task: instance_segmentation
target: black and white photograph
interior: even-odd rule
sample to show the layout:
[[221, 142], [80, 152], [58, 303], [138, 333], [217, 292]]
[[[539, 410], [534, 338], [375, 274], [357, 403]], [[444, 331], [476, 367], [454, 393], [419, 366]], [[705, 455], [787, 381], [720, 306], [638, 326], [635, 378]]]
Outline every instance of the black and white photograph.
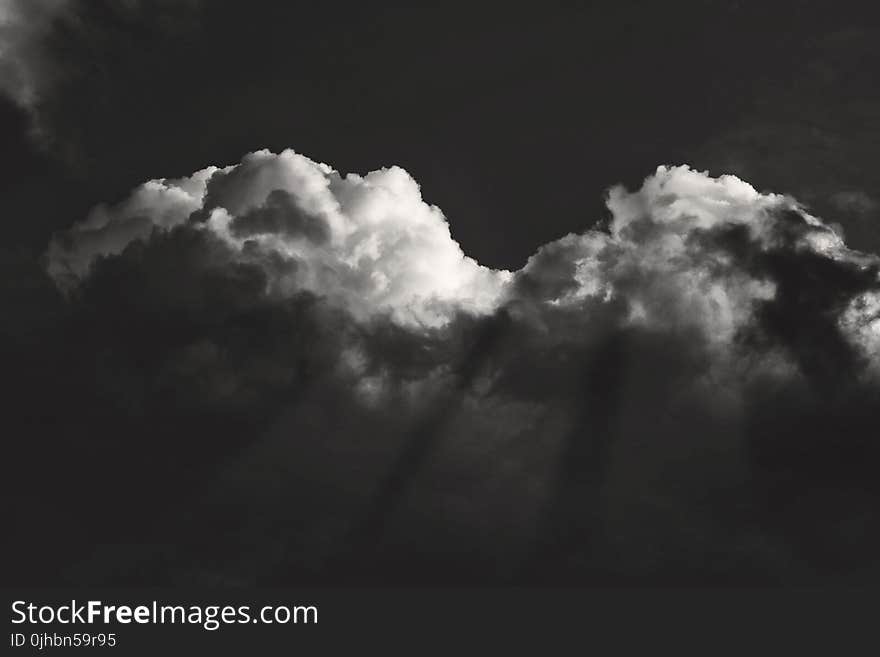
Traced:
[[2, 356], [5, 587], [136, 590], [167, 587], [237, 591], [234, 602], [259, 589], [772, 589], [880, 586], [880, 31], [869, 12], [835, 2], [718, 0], [412, 4], [231, 0], [0, 0], [0, 348]]

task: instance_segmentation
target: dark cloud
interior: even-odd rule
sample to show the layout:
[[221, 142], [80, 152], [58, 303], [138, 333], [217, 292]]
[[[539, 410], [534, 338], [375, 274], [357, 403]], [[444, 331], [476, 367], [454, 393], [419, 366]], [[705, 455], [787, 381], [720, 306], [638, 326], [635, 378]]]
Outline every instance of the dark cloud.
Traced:
[[[78, 108], [91, 107], [93, 111], [105, 104], [109, 93], [108, 85], [118, 74], [119, 65], [142, 58], [143, 54], [132, 49], [131, 43], [165, 40], [171, 42], [193, 23], [200, 0], [124, 0], [120, 1], [44, 0], [9, 0], [0, 11], [0, 91], [29, 112], [32, 122], [32, 132], [39, 142], [78, 166], [88, 165], [92, 156], [87, 151], [88, 132], [97, 126], [82, 120], [91, 113], [80, 114]], [[111, 49], [117, 58], [104, 58], [103, 54]]]
[[321, 217], [312, 215], [298, 207], [293, 196], [284, 190], [273, 190], [267, 197], [265, 203], [245, 214], [236, 217], [230, 224], [230, 230], [238, 238], [264, 234], [281, 234], [289, 238], [303, 237], [317, 243], [326, 242], [330, 235], [329, 227]]
[[11, 97], [17, 104], [32, 110], [43, 98], [54, 77], [53, 65], [44, 49], [44, 41], [52, 31], [54, 23], [60, 20], [71, 4], [68, 0], [7, 0], [0, 9], [0, 92]]
[[[880, 338], [874, 151], [876, 33], [822, 3], [778, 3], [747, 12], [738, 3], [691, 1], [680, 11], [624, 1], [550, 12], [481, 10], [306, 7], [292, 2], [213, 3], [74, 1], [13, 3], [15, 31], [0, 31], [0, 88], [20, 106], [0, 107], [17, 134], [30, 116], [54, 169], [16, 140], [4, 165], [6, 231], [43, 245], [55, 226], [48, 250], [7, 246], [0, 253], [3, 350], [13, 511], [9, 583], [388, 584], [723, 584], [869, 581], [880, 539], [875, 478]], [[296, 144], [360, 171], [376, 167], [375, 154], [406, 164], [451, 213], [454, 228], [399, 166], [346, 175], [291, 151], [250, 153], [236, 165], [183, 175], [204, 162], [226, 161], [254, 144]], [[659, 167], [635, 192], [616, 186], [603, 203], [589, 190], [642, 175], [647, 164], [668, 158], [739, 175], [716, 178], [682, 167]], [[758, 191], [738, 178], [800, 199]], [[94, 198], [122, 199], [87, 210]]]
[[[68, 558], [44, 578], [112, 582], [672, 583], [816, 582], [869, 570], [880, 532], [869, 511], [878, 499], [871, 468], [879, 455], [871, 437], [878, 406], [878, 259], [847, 249], [837, 233], [788, 197], [760, 193], [736, 177], [712, 178], [684, 167], [660, 167], [637, 191], [610, 190], [607, 225], [549, 243], [514, 274], [485, 269], [462, 254], [438, 210], [423, 203], [411, 178], [397, 168], [347, 178], [296, 154], [259, 152], [232, 168], [207, 169], [189, 178], [153, 181], [52, 240], [47, 266], [65, 299], [35, 270], [35, 314], [44, 318], [46, 353], [25, 351], [15, 356], [28, 373], [18, 392], [24, 407], [46, 399], [53, 409], [20, 426], [23, 462], [36, 458], [40, 436], [59, 435], [50, 445], [57, 462], [92, 460], [74, 474], [59, 467], [37, 478], [58, 487], [85, 478], [82, 496], [116, 491], [109, 501], [78, 513]], [[303, 235], [309, 220], [321, 217], [322, 239]], [[239, 221], [254, 228], [245, 237], [231, 228]], [[37, 543], [49, 538], [24, 518]]]

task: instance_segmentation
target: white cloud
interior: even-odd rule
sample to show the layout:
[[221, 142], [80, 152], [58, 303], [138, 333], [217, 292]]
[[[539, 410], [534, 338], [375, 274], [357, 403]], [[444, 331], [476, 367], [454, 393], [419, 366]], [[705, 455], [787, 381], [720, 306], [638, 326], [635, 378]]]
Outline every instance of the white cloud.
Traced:
[[872, 376], [880, 378], [880, 292], [874, 291], [861, 294], [852, 300], [839, 318], [840, 327], [867, 359]]
[[74, 285], [88, 273], [89, 267], [96, 257], [119, 254], [127, 245], [136, 240], [148, 238], [153, 230], [165, 230], [184, 223], [190, 214], [201, 207], [207, 181], [219, 169], [209, 166], [187, 178], [172, 180], [151, 180], [136, 188], [128, 198], [114, 205], [101, 204], [92, 209], [87, 218], [62, 234], [56, 235], [50, 243], [48, 253], [48, 272], [63, 289]]
[[[750, 185], [732, 176], [713, 178], [685, 167], [659, 167], [636, 192], [630, 192], [620, 186], [610, 189], [607, 203], [613, 218], [608, 232], [589, 231], [581, 235], [571, 235], [542, 249], [553, 249], [565, 243], [566, 257], [574, 262], [573, 285], [563, 287], [565, 294], [553, 300], [558, 304], [578, 304], [591, 299], [624, 298], [629, 305], [629, 322], [659, 327], [690, 325], [702, 328], [714, 342], [728, 343], [740, 327], [748, 321], [754, 302], [773, 298], [774, 283], [751, 275], [728, 255], [693, 240], [699, 233], [723, 226], [743, 225], [755, 236], [770, 234], [771, 212], [794, 204], [782, 196], [758, 194]], [[522, 273], [534, 276], [534, 269], [543, 265], [543, 259], [533, 258]]]
[[[759, 193], [749, 184], [731, 175], [715, 178], [684, 166], [660, 167], [633, 193], [619, 186], [610, 190], [607, 203], [613, 217], [608, 231], [588, 231], [579, 235], [570, 235], [543, 247], [516, 276], [540, 282], [542, 296], [538, 301], [583, 310], [587, 323], [591, 305], [616, 299], [628, 308], [627, 323], [677, 331], [687, 327], [698, 329], [710, 344], [726, 355], [742, 329], [752, 323], [757, 306], [775, 298], [777, 282], [748, 259], [774, 249], [804, 252], [844, 263], [862, 272], [879, 263], [877, 257], [848, 250], [838, 234], [819, 219], [806, 213], [794, 199], [783, 195]], [[847, 337], [861, 349], [876, 357], [876, 346], [866, 333], [869, 321], [859, 314], [861, 306], [854, 304], [845, 323]], [[738, 230], [745, 236], [747, 253], [737, 257], [728, 246], [712, 241]], [[805, 294], [812, 294], [805, 281]], [[792, 227], [793, 216], [799, 223]]]
[[[264, 265], [269, 294], [288, 297], [306, 289], [363, 321], [386, 315], [403, 327], [443, 327], [460, 312], [485, 316], [513, 299], [532, 304], [539, 317], [543, 306], [580, 313], [577, 323], [588, 328], [594, 310], [606, 303], [623, 304], [622, 323], [672, 331], [698, 330], [719, 354], [727, 354], [742, 329], [754, 321], [754, 309], [775, 297], [778, 282], [749, 259], [779, 249], [834, 260], [861, 271], [876, 265], [877, 258], [848, 250], [838, 234], [787, 196], [760, 193], [736, 176], [713, 177], [686, 167], [659, 167], [638, 190], [610, 189], [607, 204], [613, 216], [608, 231], [592, 230], [544, 245], [516, 274], [486, 268], [464, 254], [440, 209], [425, 202], [415, 180], [399, 166], [382, 169], [364, 175], [344, 174], [287, 149], [278, 155], [265, 150], [246, 155], [239, 164], [221, 169], [212, 166], [181, 180], [150, 180], [117, 205], [96, 207], [86, 220], [54, 238], [49, 248], [49, 272], [63, 288], [84, 278], [96, 256], [118, 254], [130, 243], [187, 222], [220, 238], [245, 261]], [[873, 323], [857, 313], [868, 313], [870, 304], [854, 304], [839, 324], [854, 344], [873, 357], [876, 353]], [[739, 230], [748, 254], [738, 254], [724, 241]], [[292, 267], [271, 266], [279, 259]]]
[[[463, 253], [440, 209], [424, 202], [418, 184], [400, 167], [377, 170], [364, 176], [340, 174], [329, 167], [288, 150], [276, 155], [264, 150], [249, 154], [235, 167], [205, 169], [184, 180], [153, 180], [139, 187], [128, 199], [114, 206], [98, 206], [85, 221], [53, 239], [49, 249], [49, 273], [64, 286], [84, 277], [96, 256], [119, 254], [130, 241], [147, 238], [152, 230], [167, 230], [183, 223], [199, 208], [208, 215], [202, 229], [212, 231], [240, 253], [258, 248], [261, 253], [274, 253], [297, 265], [293, 270], [268, 270], [272, 294], [291, 295], [302, 290], [313, 292], [364, 320], [376, 314], [388, 314], [401, 325], [437, 327], [445, 324], [456, 312], [489, 313], [497, 307], [510, 273], [484, 268]], [[235, 230], [236, 223], [267, 207], [272, 192], [289, 194], [291, 212], [301, 213], [326, 228], [327, 241], [316, 241], [303, 234], [284, 231], [252, 231], [244, 236]]]

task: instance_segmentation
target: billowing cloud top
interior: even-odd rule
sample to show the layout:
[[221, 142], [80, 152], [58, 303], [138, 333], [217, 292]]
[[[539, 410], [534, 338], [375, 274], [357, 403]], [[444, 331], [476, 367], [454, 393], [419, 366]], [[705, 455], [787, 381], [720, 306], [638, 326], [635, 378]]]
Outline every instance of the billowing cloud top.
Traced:
[[[486, 317], [505, 305], [539, 318], [547, 312], [579, 311], [578, 323], [588, 327], [601, 309], [615, 308], [617, 324], [677, 332], [697, 329], [722, 357], [749, 332], [774, 333], [766, 309], [800, 291], [822, 305], [807, 311], [823, 314], [867, 360], [877, 362], [880, 321], [877, 317], [877, 258], [849, 250], [834, 229], [809, 214], [792, 197], [761, 193], [735, 176], [712, 177], [685, 167], [659, 167], [635, 193], [618, 186], [609, 191], [607, 205], [612, 217], [608, 227], [566, 236], [542, 247], [516, 274], [483, 267], [463, 253], [441, 211], [423, 201], [418, 184], [399, 166], [361, 175], [341, 173], [289, 150], [277, 154], [264, 150], [246, 155], [238, 165], [202, 169], [188, 178], [149, 180], [118, 204], [97, 206], [86, 219], [51, 240], [47, 269], [61, 288], [71, 291], [86, 278], [97, 259], [119, 255], [131, 244], [183, 227], [211, 234], [230, 249], [236, 261], [259, 267], [266, 279], [263, 294], [284, 299], [308, 291], [361, 321], [385, 315], [401, 327], [441, 328], [461, 313]], [[833, 271], [817, 283], [822, 267]], [[817, 316], [799, 318], [814, 323]]]
[[288, 296], [306, 289], [364, 319], [376, 314], [390, 314], [396, 322], [407, 325], [441, 326], [456, 312], [489, 313], [496, 307], [509, 272], [489, 270], [463, 254], [440, 210], [423, 202], [418, 184], [399, 166], [360, 175], [343, 176], [327, 166], [287, 150], [278, 155], [263, 150], [248, 155], [237, 165], [221, 169], [207, 168], [186, 179], [149, 181], [134, 191], [128, 199], [112, 207], [98, 206], [86, 220], [51, 242], [49, 271], [60, 284], [69, 285], [85, 276], [95, 257], [118, 254], [133, 240], [149, 238], [154, 230], [167, 231], [191, 220], [223, 240], [243, 259], [263, 263], [268, 277], [267, 293]]
[[[608, 230], [571, 235], [541, 248], [518, 275], [519, 281], [528, 281], [542, 300], [561, 305], [578, 305], [586, 299], [621, 297], [625, 302], [627, 323], [677, 331], [687, 326], [698, 328], [711, 343], [730, 346], [743, 337], [743, 331], [760, 323], [762, 311], [793, 291], [779, 287], [800, 287], [799, 293], [811, 298], [822, 293], [814, 289], [823, 268], [846, 271], [853, 279], [852, 284], [830, 279], [822, 284], [841, 287], [834, 306], [821, 309], [847, 328], [847, 336], [870, 358], [877, 359], [876, 339], [880, 323], [867, 308], [876, 302], [878, 258], [849, 250], [835, 230], [804, 210], [792, 197], [759, 193], [749, 184], [729, 174], [716, 178], [684, 167], [661, 167], [634, 193], [617, 186], [609, 191], [607, 204], [612, 217]], [[784, 271], [793, 262], [807, 263], [802, 270]], [[806, 322], [820, 321], [818, 316], [802, 316], [797, 319]], [[817, 263], [816, 271], [809, 272], [811, 262]]]
[[[527, 569], [532, 550], [543, 569], [602, 574], [672, 573], [717, 576], [736, 570], [766, 573], [780, 569], [778, 555], [798, 548], [796, 564], [851, 563], [853, 544], [866, 540], [862, 559], [874, 563], [880, 530], [864, 539], [878, 500], [876, 422], [880, 399], [880, 264], [877, 257], [848, 249], [838, 233], [788, 196], [760, 192], [734, 176], [715, 177], [683, 167], [658, 167], [635, 192], [617, 186], [607, 193], [608, 222], [541, 246], [518, 272], [484, 268], [462, 252], [440, 210], [424, 202], [416, 182], [399, 167], [348, 176], [296, 153], [257, 151], [233, 166], [205, 168], [188, 177], [147, 181], [118, 203], [98, 206], [84, 220], [54, 237], [47, 253], [47, 269], [68, 300], [62, 348], [47, 361], [68, 383], [55, 383], [82, 438], [111, 425], [121, 441], [99, 443], [116, 460], [137, 459], [124, 476], [154, 482], [154, 471], [130, 445], [135, 435], [163, 465], [179, 458], [181, 481], [190, 481], [188, 465], [216, 449], [255, 448], [232, 495], [259, 498], [260, 513], [277, 498], [277, 526], [293, 526], [282, 551], [304, 556], [292, 571], [327, 558], [328, 535], [372, 568], [363, 546], [377, 544], [393, 517], [400, 518], [398, 554], [403, 565], [417, 553], [487, 554], [476, 561]], [[319, 519], [290, 521], [291, 503], [277, 489], [324, 502]], [[226, 545], [229, 520], [217, 526], [214, 547]], [[204, 562], [205, 541], [193, 542], [192, 563]], [[271, 569], [261, 546], [249, 567]], [[400, 503], [413, 495], [420, 500], [408, 516]], [[347, 508], [333, 506], [345, 490], [351, 493]]]

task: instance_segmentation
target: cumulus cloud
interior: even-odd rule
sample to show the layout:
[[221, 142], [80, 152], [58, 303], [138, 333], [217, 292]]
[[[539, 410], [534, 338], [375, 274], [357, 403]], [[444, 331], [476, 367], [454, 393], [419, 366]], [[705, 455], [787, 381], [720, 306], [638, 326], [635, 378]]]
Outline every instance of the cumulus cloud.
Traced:
[[276, 155], [264, 150], [247, 155], [238, 165], [202, 169], [188, 178], [149, 180], [119, 204], [97, 206], [84, 221], [55, 236], [48, 249], [48, 272], [68, 292], [86, 278], [96, 260], [121, 254], [130, 244], [184, 227], [206, 232], [231, 249], [237, 260], [259, 267], [266, 277], [265, 294], [287, 299], [305, 290], [363, 320], [385, 313], [401, 326], [441, 328], [462, 312], [486, 317], [504, 306], [536, 309], [539, 320], [543, 309], [582, 311], [585, 326], [599, 306], [621, 308], [620, 324], [669, 331], [697, 329], [723, 355], [760, 323], [761, 310], [778, 302], [782, 280], [772, 261], [777, 253], [820, 261], [833, 268], [848, 271], [862, 289], [841, 289], [840, 305], [828, 308], [847, 339], [873, 357], [872, 289], [877, 285], [877, 258], [849, 250], [836, 230], [810, 214], [789, 196], [761, 193], [735, 176], [712, 177], [685, 167], [659, 167], [635, 193], [618, 186], [609, 191], [607, 205], [612, 217], [606, 229], [569, 235], [544, 246], [516, 274], [485, 268], [464, 254], [440, 209], [425, 202], [413, 177], [398, 167], [344, 176], [329, 167], [288, 150]]
[[[872, 294], [878, 284], [878, 257], [849, 250], [835, 229], [813, 216], [789, 196], [759, 193], [751, 185], [733, 176], [712, 177], [683, 167], [661, 167], [634, 193], [617, 186], [608, 193], [608, 205], [612, 218], [607, 230], [571, 235], [542, 248], [517, 275], [519, 286], [538, 301], [559, 307], [610, 304], [618, 297], [624, 305], [622, 324], [678, 332], [690, 327], [698, 330], [715, 349], [716, 357], [738, 356], [746, 337], [774, 331], [768, 315], [794, 294], [804, 297], [786, 309], [790, 321], [803, 324], [800, 328], [827, 321], [870, 361], [874, 355], [863, 334], [878, 330], [860, 294]], [[850, 329], [855, 323], [863, 327], [860, 333]]]
[[[271, 556], [262, 538], [240, 573], [345, 579], [354, 563], [365, 573], [427, 576], [439, 563], [467, 580], [473, 564], [456, 552], [499, 564], [493, 579], [650, 578], [652, 573], [693, 574], [700, 581], [735, 573], [798, 578], [848, 558], [846, 535], [878, 500], [871, 468], [880, 452], [869, 438], [879, 400], [880, 286], [878, 257], [848, 249], [837, 231], [787, 196], [761, 192], [734, 176], [713, 177], [686, 167], [660, 167], [634, 192], [618, 186], [607, 193], [608, 223], [543, 245], [517, 272], [491, 270], [465, 255], [440, 210], [424, 201], [417, 183], [400, 167], [348, 176], [289, 150], [252, 152], [236, 165], [203, 169], [187, 178], [150, 180], [120, 202], [96, 207], [86, 219], [54, 237], [47, 252], [47, 270], [69, 301], [68, 345], [76, 335], [80, 351], [60, 358], [81, 382], [70, 405], [88, 427], [95, 409], [144, 439], [159, 460], [171, 444], [195, 457], [206, 448], [249, 449], [251, 456], [228, 473], [271, 515], [266, 499], [278, 499], [278, 517], [288, 518], [291, 489], [321, 500], [321, 518], [296, 516], [274, 549], [297, 558]], [[193, 561], [164, 566], [178, 573], [204, 557], [204, 535], [224, 531], [225, 519], [188, 547]], [[866, 542], [880, 544], [880, 528], [862, 526]], [[782, 567], [779, 554], [799, 552]]]
[[200, 207], [208, 180], [217, 169], [210, 167], [184, 179], [148, 181], [133, 192], [130, 197], [113, 206], [99, 205], [92, 210], [87, 218], [62, 235], [56, 237], [49, 246], [49, 258], [48, 273], [63, 287], [68, 287], [84, 276], [95, 258], [120, 253], [124, 247], [135, 240], [149, 238], [154, 229], [166, 230], [184, 223], [191, 213]]
[[128, 199], [112, 207], [100, 206], [84, 221], [51, 243], [49, 271], [57, 281], [69, 285], [84, 277], [95, 257], [118, 254], [134, 240], [148, 238], [153, 231], [168, 231], [189, 221], [222, 240], [245, 260], [288, 265], [267, 267], [267, 293], [288, 297], [302, 291], [309, 291], [363, 319], [384, 312], [401, 324], [435, 327], [446, 324], [459, 311], [486, 314], [496, 308], [509, 272], [489, 270], [465, 255], [453, 239], [442, 211], [424, 202], [417, 182], [397, 166], [363, 175], [342, 176], [331, 168], [288, 150], [277, 155], [264, 150], [247, 155], [240, 164], [222, 169], [207, 168], [183, 180], [156, 180], [145, 183]]

